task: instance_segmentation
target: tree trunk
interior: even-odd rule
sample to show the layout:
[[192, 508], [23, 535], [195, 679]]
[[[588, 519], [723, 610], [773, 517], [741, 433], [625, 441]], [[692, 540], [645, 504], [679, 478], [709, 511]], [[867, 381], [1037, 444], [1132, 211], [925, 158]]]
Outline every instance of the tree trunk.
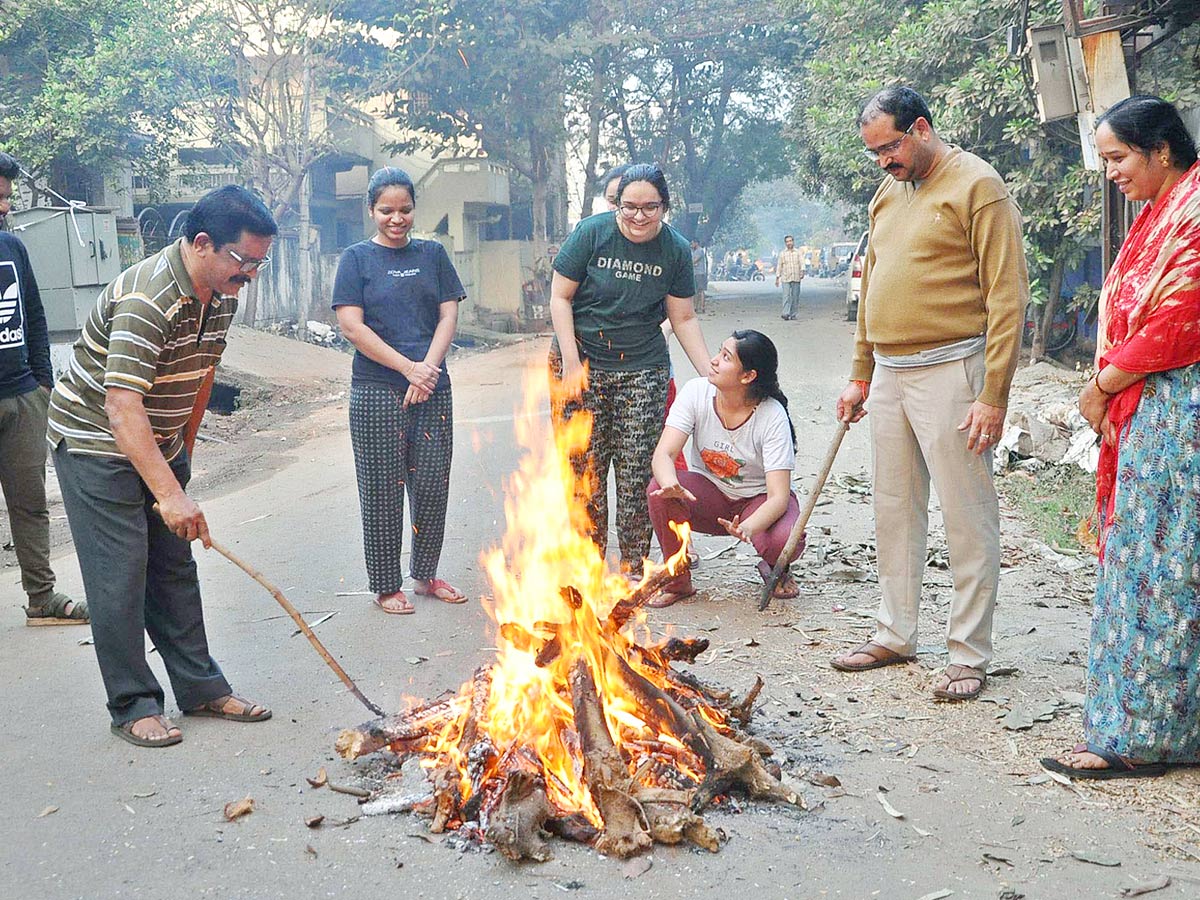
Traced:
[[1046, 339], [1057, 311], [1066, 265], [1066, 248], [1060, 243], [1053, 260], [1049, 279], [1047, 300], [1035, 316], [1035, 331], [1031, 353], [1030, 362], [1033, 363], [1046, 358]]

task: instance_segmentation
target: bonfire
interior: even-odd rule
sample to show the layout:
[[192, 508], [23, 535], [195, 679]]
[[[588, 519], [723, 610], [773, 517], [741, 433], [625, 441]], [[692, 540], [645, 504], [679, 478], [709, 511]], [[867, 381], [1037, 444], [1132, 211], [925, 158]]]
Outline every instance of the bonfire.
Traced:
[[684, 547], [661, 565], [648, 561], [638, 586], [602, 560], [587, 535], [586, 491], [604, 487], [577, 481], [570, 461], [587, 445], [591, 416], [581, 413], [555, 433], [541, 413], [546, 400], [543, 375], [526, 386], [524, 410], [516, 417], [517, 437], [525, 451], [521, 466], [506, 482], [506, 530], [501, 546], [486, 553], [483, 561], [494, 599], [487, 606], [496, 628], [496, 656], [456, 692], [341, 732], [336, 750], [347, 760], [387, 748], [404, 759], [419, 757], [433, 792], [415, 807], [431, 816], [432, 832], [468, 828], [514, 859], [550, 859], [545, 832], [592, 844], [601, 853], [625, 858], [658, 843], [692, 842], [715, 853], [721, 834], [704, 823], [701, 811], [730, 792], [802, 805], [802, 798], [779, 782], [770, 747], [738, 730], [748, 721], [761, 681], [740, 701], [671, 664], [694, 661], [709, 642], [675, 637], [653, 643], [641, 605], [688, 564], [688, 525], [675, 526]]

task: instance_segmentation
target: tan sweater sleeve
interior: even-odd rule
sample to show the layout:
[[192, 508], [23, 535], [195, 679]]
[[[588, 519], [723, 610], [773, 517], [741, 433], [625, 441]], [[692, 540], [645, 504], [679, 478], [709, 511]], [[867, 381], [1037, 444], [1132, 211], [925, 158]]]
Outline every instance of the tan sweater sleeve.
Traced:
[[866, 339], [866, 308], [867, 288], [874, 258], [871, 242], [868, 238], [860, 284], [860, 295], [857, 312], [857, 318], [850, 381], [871, 381], [875, 364], [873, 352], [873, 344]]
[[1018, 357], [1024, 312], [1029, 296], [1029, 280], [1022, 239], [1022, 223], [1019, 209], [1011, 199], [1005, 198], [985, 205], [976, 211], [971, 223], [970, 239], [979, 267], [979, 280], [987, 315], [984, 388], [977, 399], [990, 406], [1006, 407]]

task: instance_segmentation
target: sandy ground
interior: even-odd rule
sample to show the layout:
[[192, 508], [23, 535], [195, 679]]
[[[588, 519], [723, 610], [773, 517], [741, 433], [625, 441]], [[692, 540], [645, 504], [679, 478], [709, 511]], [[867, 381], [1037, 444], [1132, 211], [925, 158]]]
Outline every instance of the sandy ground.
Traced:
[[[1090, 567], [1074, 557], [1050, 558], [1009, 510], [1003, 519], [1004, 569], [996, 621], [998, 670], [982, 702], [952, 707], [930, 701], [928, 683], [944, 659], [943, 636], [951, 590], [935, 514], [918, 662], [852, 677], [829, 669], [829, 657], [869, 637], [875, 593], [866, 428], [851, 430], [810, 528], [800, 599], [757, 613], [753, 561], [727, 538], [701, 538], [697, 598], [652, 615], [657, 629], [707, 637], [713, 645], [691, 669], [706, 680], [744, 691], [759, 674], [767, 681], [752, 730], [774, 745], [787, 773], [805, 785], [809, 812], [742, 802], [707, 813], [729, 839], [719, 854], [657, 846], [640, 876], [586, 848], [557, 842], [552, 863], [521, 866], [428, 834], [423, 820], [404, 816], [358, 819], [355, 798], [310, 788], [304, 779], [325, 765], [334, 781], [375, 786], [385, 767], [379, 758], [344, 764], [331, 750], [338, 730], [367, 718], [263, 590], [215, 554], [197, 550], [211, 645], [237, 690], [274, 706], [275, 718], [259, 726], [182, 718], [186, 741], [171, 750], [137, 750], [111, 737], [87, 628], [25, 629], [15, 567], [0, 578], [0, 668], [6, 789], [0, 797], [0, 898], [385, 896], [438, 898], [594, 896], [693, 897], [734, 889], [763, 898], [1104, 898], [1165, 875], [1172, 882], [1151, 897], [1191, 897], [1200, 892], [1200, 775], [1182, 770], [1156, 782], [1068, 786], [1046, 777], [1036, 759], [1077, 740], [1086, 651]], [[423, 602], [414, 617], [386, 618], [368, 604], [346, 418], [348, 356], [262, 335], [234, 334], [228, 372], [254, 400], [230, 417], [210, 417], [197, 454], [195, 487], [216, 536], [274, 580], [311, 620], [334, 611], [317, 632], [370, 697], [387, 709], [458, 686], [489, 654], [489, 621], [479, 602], [460, 607]], [[478, 599], [489, 592], [477, 559], [503, 533], [503, 483], [518, 461], [512, 422], [524, 372], [544, 361], [545, 338], [454, 359], [456, 453], [443, 573]], [[776, 339], [801, 448], [795, 485], [806, 487], [833, 434], [832, 402], [845, 379], [851, 337], [837, 284], [807, 284], [800, 319], [781, 323], [771, 285], [719, 285], [702, 324], [711, 347], [736, 327], [758, 327]], [[81, 591], [74, 558], [67, 543], [55, 564], [65, 589]], [[221, 807], [250, 795], [256, 812], [226, 823]], [[817, 773], [836, 776], [840, 787], [819, 787]], [[310, 831], [303, 819], [321, 813], [327, 824]]]

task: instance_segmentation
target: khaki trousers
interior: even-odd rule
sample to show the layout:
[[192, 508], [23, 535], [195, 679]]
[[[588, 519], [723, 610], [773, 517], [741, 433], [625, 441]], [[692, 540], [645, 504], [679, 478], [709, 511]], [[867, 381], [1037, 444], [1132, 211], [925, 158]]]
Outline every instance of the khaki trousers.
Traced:
[[949, 662], [986, 669], [992, 657], [992, 622], [1000, 569], [998, 500], [992, 480], [992, 451], [977, 455], [966, 448], [967, 432], [957, 430], [983, 386], [985, 370], [982, 351], [966, 359], [913, 369], [875, 368], [868, 404], [873, 450], [873, 486], [878, 572], [882, 596], [874, 642], [902, 654], [913, 654], [917, 646], [918, 611], [926, 558], [929, 490], [931, 477], [942, 509], [954, 588], [947, 630]]
[[0, 483], [8, 509], [13, 544], [21, 571], [22, 586], [35, 606], [55, 588], [55, 577], [50, 565], [49, 519], [45, 489], [45, 473], [47, 450], [45, 437], [49, 392], [39, 387], [20, 395], [0, 400]]

